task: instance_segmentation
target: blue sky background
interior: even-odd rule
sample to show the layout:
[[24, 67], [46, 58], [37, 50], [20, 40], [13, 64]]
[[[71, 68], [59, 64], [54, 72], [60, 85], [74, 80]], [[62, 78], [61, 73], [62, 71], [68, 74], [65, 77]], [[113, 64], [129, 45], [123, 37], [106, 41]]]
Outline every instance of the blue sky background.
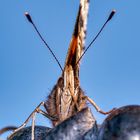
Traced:
[[[61, 70], [56, 63], [53, 58], [43, 44], [30, 24], [29, 24], [24, 16], [24, 12], [27, 11], [31, 14], [33, 19], [41, 33], [54, 51], [61, 64], [64, 65], [66, 55], [69, 44], [71, 38], [79, 4], [79, 0], [71, 1], [48, 1], [44, 0], [40, 1], [27, 0], [21, 1], [11, 0], [13, 1], [4, 0], [0, 0], [0, 18], [1, 16], [0, 25], [0, 128], [9, 125], [14, 125], [18, 126], [22, 124], [29, 115], [38, 104], [45, 99], [61, 74]], [[117, 13], [113, 19], [104, 30], [101, 35], [83, 58], [81, 65], [80, 77], [81, 85], [87, 95], [93, 99], [105, 112], [115, 107], [133, 104], [140, 104], [140, 21], [139, 10], [140, 0], [129, 0], [125, 1], [121, 0], [110, 0], [106, 1], [102, 0], [91, 0], [90, 3], [87, 38], [86, 43], [88, 45], [107, 18], [112, 9], [116, 9]], [[37, 121], [38, 125], [50, 126], [49, 120], [38, 114]], [[94, 108], [89, 103], [89, 107], [92, 108], [93, 113], [96, 118], [98, 123], [101, 123], [104, 119], [106, 117], [96, 112]], [[1, 137], [6, 138], [7, 133]]]

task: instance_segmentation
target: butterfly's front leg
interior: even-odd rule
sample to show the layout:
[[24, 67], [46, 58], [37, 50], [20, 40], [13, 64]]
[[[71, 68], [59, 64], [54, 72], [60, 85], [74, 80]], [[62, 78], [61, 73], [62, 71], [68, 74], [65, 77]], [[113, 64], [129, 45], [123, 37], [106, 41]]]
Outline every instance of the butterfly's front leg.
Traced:
[[98, 113], [99, 112], [102, 114], [106, 115], [111, 113], [115, 110], [117, 109], [115, 108], [114, 108], [111, 110], [107, 112], [104, 112], [103, 109], [102, 111], [98, 105], [95, 105], [97, 104], [93, 101], [94, 100], [88, 97], [89, 96], [84, 96], [84, 98], [88, 101], [94, 106]]
[[57, 119], [51, 116], [46, 112], [39, 108], [42, 106], [45, 106], [45, 103], [43, 102], [41, 102], [33, 111], [25, 121], [21, 126], [16, 129], [15, 129], [13, 133], [14, 133], [25, 127], [31, 118], [35, 118], [34, 117], [36, 113], [39, 113], [43, 115], [53, 121], [54, 120], [55, 120]]

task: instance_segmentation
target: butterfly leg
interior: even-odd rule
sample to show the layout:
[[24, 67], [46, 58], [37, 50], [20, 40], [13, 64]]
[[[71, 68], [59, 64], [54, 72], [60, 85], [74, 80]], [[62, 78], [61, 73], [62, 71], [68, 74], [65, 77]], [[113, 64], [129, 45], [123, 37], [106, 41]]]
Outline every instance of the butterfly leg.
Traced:
[[69, 88], [72, 98], [73, 101], [75, 105], [77, 110], [79, 111], [79, 107], [77, 101], [77, 96], [74, 96], [74, 94], [70, 88]]
[[32, 127], [31, 132], [32, 130], [31, 135], [31, 140], [34, 140], [35, 138], [35, 122], [36, 112], [34, 112], [32, 119]]
[[98, 113], [99, 111], [100, 113], [105, 115], [108, 114], [109, 114], [115, 110], [117, 109], [114, 108], [111, 110], [107, 112], [105, 112], [99, 108], [93, 100], [87, 96], [84, 97], [94, 106]]
[[44, 106], [45, 103], [43, 102], [41, 102], [34, 110], [29, 116], [23, 124], [15, 130], [14, 130], [13, 134], [14, 133], [25, 127], [30, 119], [30, 118], [34, 118], [35, 114], [38, 113], [42, 114], [43, 115], [51, 120], [55, 120], [57, 119], [50, 116], [49, 115], [49, 114], [40, 109], [40, 106]]
[[1, 135], [6, 132], [9, 131], [13, 131], [18, 128], [14, 126], [7, 126], [1, 129], [0, 130], [0, 135]]
[[72, 94], [72, 98], [76, 107], [77, 110], [80, 111], [79, 108], [77, 101], [77, 98], [73, 95]]

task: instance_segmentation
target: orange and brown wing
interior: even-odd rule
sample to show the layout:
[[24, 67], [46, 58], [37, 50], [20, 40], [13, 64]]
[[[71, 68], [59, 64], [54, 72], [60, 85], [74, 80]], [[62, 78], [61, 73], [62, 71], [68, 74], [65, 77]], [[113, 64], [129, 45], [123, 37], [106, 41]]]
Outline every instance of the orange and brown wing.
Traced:
[[86, 29], [88, 13], [89, 4], [89, 0], [80, 0], [80, 4], [78, 13], [76, 21], [74, 30], [70, 44], [67, 55], [65, 65], [65, 67], [69, 65], [71, 65], [74, 71], [76, 72], [73, 72], [77, 75], [74, 76], [79, 76], [76, 73], [79, 73], [79, 63], [76, 67], [76, 64], [81, 56], [83, 51], [85, 42], [86, 34]]

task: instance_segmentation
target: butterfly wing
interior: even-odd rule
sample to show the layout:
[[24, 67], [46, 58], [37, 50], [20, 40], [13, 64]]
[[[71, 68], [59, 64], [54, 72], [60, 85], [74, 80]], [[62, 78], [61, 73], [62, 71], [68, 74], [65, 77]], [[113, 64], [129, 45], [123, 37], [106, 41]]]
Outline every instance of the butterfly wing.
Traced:
[[74, 30], [70, 44], [67, 55], [64, 69], [62, 77], [63, 77], [64, 81], [63, 87], [63, 91], [59, 94], [61, 97], [61, 105], [60, 114], [62, 114], [60, 118], [62, 118], [62, 120], [71, 116], [77, 112], [79, 110], [80, 110], [85, 107], [86, 103], [82, 99], [83, 96], [84, 98], [84, 94], [81, 88], [80, 89], [79, 78], [79, 63], [77, 64], [78, 61], [82, 54], [84, 48], [86, 33], [87, 18], [88, 14], [89, 2], [88, 0], [80, 0], [80, 3], [77, 17]]
[[79, 77], [79, 64], [77, 64], [78, 61], [82, 54], [84, 48], [86, 35], [86, 31], [87, 21], [89, 5], [89, 0], [80, 0], [79, 10], [78, 13], [76, 21], [74, 30], [70, 44], [67, 55], [65, 65], [64, 71], [65, 69], [68, 65], [71, 65], [74, 71], [74, 75], [77, 77]]

